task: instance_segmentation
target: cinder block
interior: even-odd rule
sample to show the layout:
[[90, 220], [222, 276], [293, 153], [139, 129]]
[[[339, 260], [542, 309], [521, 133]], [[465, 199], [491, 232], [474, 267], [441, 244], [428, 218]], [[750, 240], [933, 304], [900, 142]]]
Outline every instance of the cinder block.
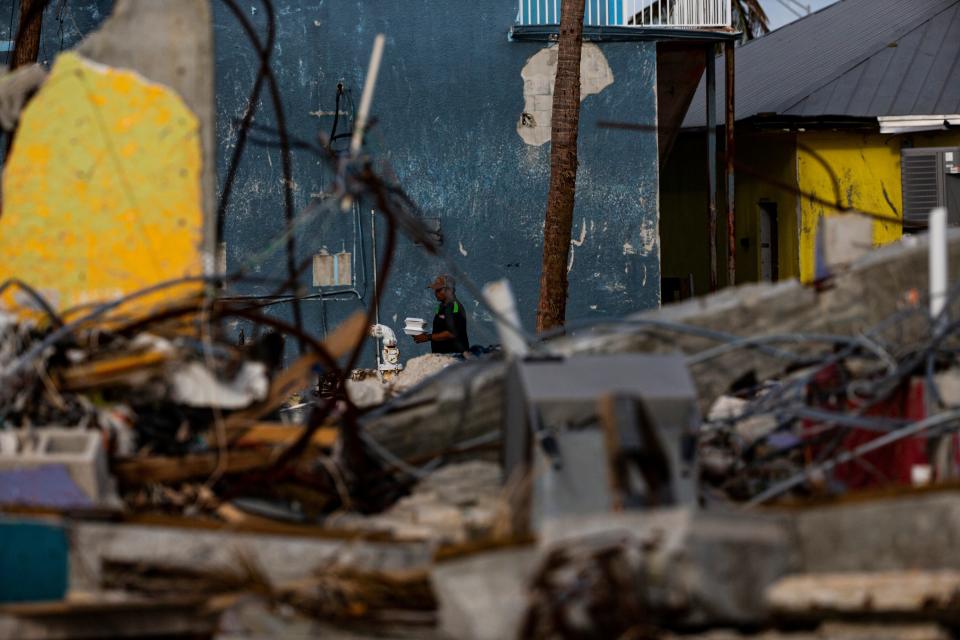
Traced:
[[821, 217], [817, 240], [817, 263], [818, 273], [831, 273], [849, 266], [869, 252], [873, 247], [873, 220], [863, 215], [848, 214], [840, 216]]
[[0, 454], [0, 470], [32, 469], [45, 466], [60, 465], [67, 469], [72, 480], [94, 501], [102, 503], [110, 500], [115, 493], [113, 480], [109, 473], [106, 453], [103, 446], [102, 435], [100, 431], [49, 427], [30, 431], [16, 431], [19, 445], [14, 453], [7, 446]]

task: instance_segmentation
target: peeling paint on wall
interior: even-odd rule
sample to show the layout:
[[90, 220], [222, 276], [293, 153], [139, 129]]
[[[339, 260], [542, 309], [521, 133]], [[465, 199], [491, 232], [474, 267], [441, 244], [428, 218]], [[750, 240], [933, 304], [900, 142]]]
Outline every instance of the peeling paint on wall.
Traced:
[[[540, 146], [550, 141], [554, 82], [557, 68], [558, 49], [556, 45], [551, 45], [532, 56], [522, 70], [524, 101], [524, 108], [517, 125], [518, 134], [529, 145]], [[584, 43], [581, 56], [581, 102], [590, 95], [598, 94], [614, 82], [613, 74], [605, 56], [597, 45], [590, 43]]]
[[639, 238], [641, 245], [641, 250], [644, 255], [654, 255], [658, 250], [658, 244], [659, 236], [656, 222], [652, 220], [644, 220], [641, 224], [639, 230]]
[[571, 238], [567, 270], [568, 274], [572, 270], [574, 262], [576, 248], [581, 247], [586, 240], [587, 234], [587, 222], [584, 218], [582, 221], [579, 238], [575, 239]]

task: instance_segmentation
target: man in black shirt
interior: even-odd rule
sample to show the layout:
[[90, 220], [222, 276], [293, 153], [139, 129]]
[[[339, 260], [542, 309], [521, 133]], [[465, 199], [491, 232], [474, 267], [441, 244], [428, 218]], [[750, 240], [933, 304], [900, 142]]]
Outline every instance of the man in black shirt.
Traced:
[[454, 279], [448, 275], [440, 275], [427, 287], [433, 290], [438, 304], [434, 318], [431, 333], [415, 336], [414, 340], [418, 343], [431, 342], [432, 353], [455, 354], [462, 354], [470, 349], [467, 327], [466, 315], [463, 306], [456, 297]]

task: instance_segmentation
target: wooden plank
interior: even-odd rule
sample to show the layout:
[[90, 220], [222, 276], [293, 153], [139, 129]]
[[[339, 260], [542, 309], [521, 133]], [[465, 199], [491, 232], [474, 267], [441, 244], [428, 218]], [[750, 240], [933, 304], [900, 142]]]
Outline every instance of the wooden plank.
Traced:
[[[289, 445], [296, 441], [304, 431], [303, 426], [280, 423], [261, 422], [244, 429], [241, 435], [234, 440], [232, 444], [239, 447], [250, 446], [270, 446]], [[335, 427], [335, 422], [329, 421], [328, 425], [317, 430], [311, 438], [311, 446], [322, 449], [329, 449], [333, 447], [339, 436], [339, 429]]]
[[618, 409], [617, 404], [618, 400], [615, 395], [605, 395], [598, 400], [598, 417], [603, 432], [607, 462], [606, 467], [608, 482], [611, 495], [611, 511], [618, 512], [623, 511], [624, 505], [625, 488], [617, 471], [621, 454], [620, 441], [618, 429]]
[[[211, 452], [177, 457], [155, 456], [125, 459], [114, 465], [113, 472], [118, 481], [125, 486], [138, 486], [151, 483], [164, 483], [179, 482], [211, 475], [217, 470], [219, 462], [219, 452]], [[240, 473], [267, 467], [272, 463], [276, 452], [269, 450], [228, 451], [224, 474]]]
[[170, 358], [170, 354], [154, 350], [137, 353], [125, 353], [102, 359], [78, 364], [60, 372], [58, 377], [60, 390], [77, 391], [120, 383], [134, 376], [141, 376], [153, 371], [159, 371]]

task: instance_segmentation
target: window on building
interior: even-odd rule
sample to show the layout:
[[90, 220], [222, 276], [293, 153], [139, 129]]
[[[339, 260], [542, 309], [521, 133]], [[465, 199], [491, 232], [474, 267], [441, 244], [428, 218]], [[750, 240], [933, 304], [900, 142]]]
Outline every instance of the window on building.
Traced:
[[925, 228], [931, 210], [938, 207], [946, 207], [948, 211], [948, 219], [951, 225], [960, 226], [960, 148], [920, 148], [902, 150], [901, 167], [903, 202], [903, 216], [905, 229]]

